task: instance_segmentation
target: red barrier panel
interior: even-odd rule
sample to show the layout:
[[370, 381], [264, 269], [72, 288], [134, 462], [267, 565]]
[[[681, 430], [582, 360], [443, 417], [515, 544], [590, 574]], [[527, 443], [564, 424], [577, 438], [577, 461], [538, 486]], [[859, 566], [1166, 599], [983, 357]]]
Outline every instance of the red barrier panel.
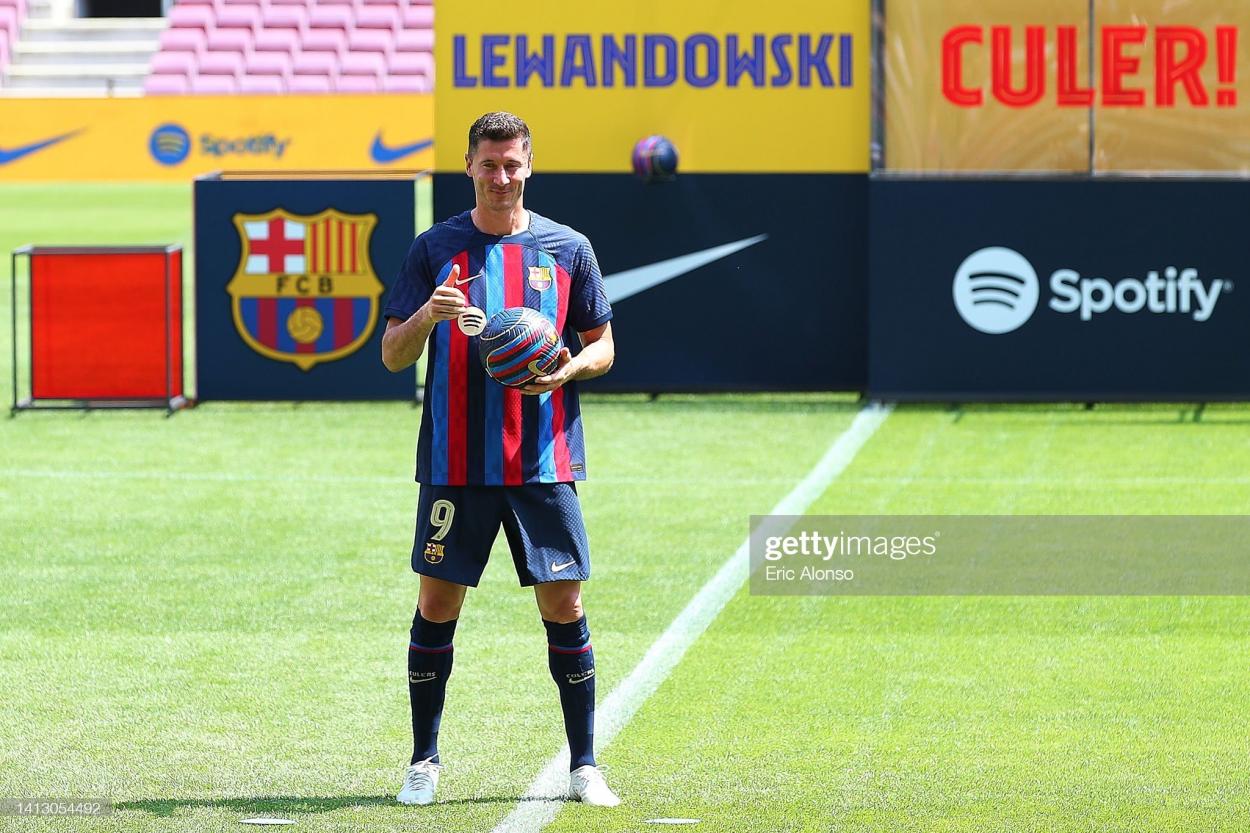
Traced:
[[179, 247], [34, 247], [18, 251], [29, 256], [30, 296], [30, 407], [41, 400], [75, 400], [85, 404], [173, 405], [182, 395], [182, 253]]

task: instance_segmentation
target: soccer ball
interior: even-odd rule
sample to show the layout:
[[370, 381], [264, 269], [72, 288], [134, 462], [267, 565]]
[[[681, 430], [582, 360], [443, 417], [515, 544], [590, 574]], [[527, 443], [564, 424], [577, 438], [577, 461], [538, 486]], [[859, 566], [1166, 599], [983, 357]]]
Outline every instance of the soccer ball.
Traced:
[[538, 311], [524, 307], [515, 307], [502, 310], [491, 317], [479, 337], [479, 356], [487, 374], [502, 384], [511, 387], [524, 386], [539, 377], [553, 372], [558, 367], [558, 357], [563, 347], [559, 334], [552, 323]]
[[672, 179], [676, 173], [678, 164], [678, 153], [673, 144], [664, 136], [653, 135], [640, 140], [635, 146], [632, 157], [633, 169], [636, 175], [648, 182], [654, 182]]

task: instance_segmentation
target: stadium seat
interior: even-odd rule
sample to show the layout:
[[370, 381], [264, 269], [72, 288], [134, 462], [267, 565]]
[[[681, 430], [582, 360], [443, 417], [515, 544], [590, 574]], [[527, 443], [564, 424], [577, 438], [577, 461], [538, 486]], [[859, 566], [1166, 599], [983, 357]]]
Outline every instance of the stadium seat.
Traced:
[[287, 90], [293, 93], [330, 93], [333, 89], [333, 82], [330, 75], [292, 75], [288, 81]]
[[216, 28], [245, 29], [252, 32], [261, 21], [261, 12], [259, 6], [225, 5], [217, 9], [215, 19]]
[[196, 29], [207, 31], [213, 29], [215, 16], [213, 8], [209, 6], [189, 6], [179, 3], [170, 12], [168, 19], [171, 30], [186, 29]]
[[434, 26], [434, 16], [433, 9], [428, 6], [416, 6], [410, 5], [403, 11], [403, 25], [409, 29], [425, 29], [432, 30]]
[[399, 15], [394, 6], [385, 7], [379, 6], [362, 6], [357, 9], [355, 15], [355, 28], [360, 29], [382, 29], [390, 32], [396, 29], [399, 23]]
[[434, 35], [432, 31], [426, 30], [419, 30], [403, 29], [396, 33], [394, 47], [395, 51], [404, 52], [421, 52], [432, 53], [434, 46]]
[[376, 79], [386, 72], [386, 60], [382, 55], [370, 52], [358, 53], [350, 52], [341, 59], [339, 69], [340, 83], [344, 76], [370, 76]]
[[245, 59], [245, 74], [252, 75], [281, 76], [284, 80], [292, 71], [293, 61], [290, 55], [278, 52], [253, 52]]
[[187, 76], [175, 75], [152, 74], [145, 79], [144, 88], [145, 94], [160, 95], [168, 95], [185, 94], [191, 89]]
[[369, 93], [381, 91], [381, 86], [377, 76], [365, 75], [351, 75], [345, 76], [341, 75], [338, 80], [337, 87], [338, 92], [364, 92]]
[[268, 0], [268, 6], [272, 7], [279, 6], [294, 6], [307, 7], [309, 4], [308, 0]]
[[267, 6], [262, 12], [261, 23], [264, 29], [283, 29], [300, 31], [305, 28], [309, 14], [304, 6]]
[[309, 30], [320, 29], [337, 29], [345, 32], [353, 29], [353, 9], [349, 6], [325, 6], [319, 5], [311, 8], [307, 25]]
[[423, 76], [415, 75], [389, 75], [383, 78], [383, 90], [389, 92], [405, 92], [426, 93], [432, 91], [432, 83]]
[[390, 57], [387, 68], [389, 73], [394, 76], [422, 76], [432, 79], [434, 72], [434, 57], [428, 53], [411, 53], [395, 52]]
[[314, 0], [314, 4], [320, 6], [344, 6], [353, 7], [355, 4], [355, 0]]
[[196, 6], [207, 7], [213, 7], [216, 5], [215, 0], [178, 0], [177, 4], [171, 10], [171, 15], [173, 10], [174, 9]]
[[323, 75], [332, 77], [336, 74], [339, 62], [336, 54], [329, 52], [303, 52], [294, 58], [292, 68], [292, 75]]
[[355, 29], [348, 37], [348, 47], [351, 52], [366, 53], [378, 53], [384, 55], [390, 54], [393, 48], [394, 38], [389, 30], [371, 29]]
[[346, 33], [337, 29], [311, 29], [304, 33], [301, 43], [301, 50], [306, 53], [313, 52], [323, 52], [332, 53], [337, 57], [342, 55], [346, 49], [347, 39]]
[[256, 33], [252, 48], [255, 52], [275, 52], [292, 55], [299, 50], [300, 36], [298, 30], [284, 29], [266, 29], [260, 30]]
[[239, 80], [239, 93], [266, 94], [279, 94], [286, 91], [286, 84], [283, 78], [279, 76], [263, 75], [253, 75], [249, 74], [242, 76]]
[[8, 40], [12, 40], [19, 28], [19, 15], [16, 7], [0, 7], [0, 30], [5, 32]]
[[197, 62], [195, 53], [191, 52], [169, 51], [162, 51], [155, 54], [152, 59], [150, 72], [155, 75], [175, 75], [188, 76], [196, 70]]
[[209, 51], [232, 52], [246, 53], [252, 49], [253, 35], [249, 29], [217, 29], [208, 33], [206, 40], [205, 49]]
[[198, 64], [198, 76], [228, 76], [236, 79], [244, 70], [244, 58], [242, 54], [237, 52], [214, 52], [210, 51], [202, 54]]
[[168, 29], [161, 34], [159, 41], [160, 52], [189, 52], [197, 54], [204, 50], [207, 38], [204, 32], [198, 29]]
[[196, 94], [232, 94], [238, 92], [238, 82], [234, 77], [225, 75], [200, 75], [191, 77], [189, 92]]

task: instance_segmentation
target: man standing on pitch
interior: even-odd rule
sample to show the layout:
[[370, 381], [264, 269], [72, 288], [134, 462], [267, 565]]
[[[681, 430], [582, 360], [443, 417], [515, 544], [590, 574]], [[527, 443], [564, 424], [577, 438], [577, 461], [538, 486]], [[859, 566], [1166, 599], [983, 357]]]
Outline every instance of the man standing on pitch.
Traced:
[[[595, 664], [579, 588], [590, 572], [588, 544], [573, 481], [585, 479], [583, 436], [575, 381], [606, 374], [614, 360], [610, 310], [593, 250], [585, 236], [522, 207], [532, 161], [531, 134], [524, 120], [498, 111], [481, 116], [469, 130], [466, 171], [474, 183], [476, 206], [422, 233], [411, 246], [388, 300], [382, 356], [385, 367], [396, 372], [412, 366], [429, 343], [430, 352], [418, 446], [417, 479], [421, 484], [412, 565], [420, 577], [418, 607], [411, 630], [407, 665], [415, 749], [397, 800], [407, 804], [431, 804], [439, 777], [438, 731], [452, 659], [453, 634], [468, 587], [477, 586], [501, 524], [504, 529], [522, 586], [533, 586], [549, 644], [549, 668], [557, 686], [571, 754], [569, 798], [600, 806], [620, 804], [595, 763], [593, 752]], [[459, 318], [471, 306], [490, 316], [506, 308], [523, 306], [542, 312], [568, 342], [575, 334], [583, 348], [575, 358], [563, 349], [557, 370], [519, 389], [505, 387], [488, 377], [477, 358], [476, 329]]]

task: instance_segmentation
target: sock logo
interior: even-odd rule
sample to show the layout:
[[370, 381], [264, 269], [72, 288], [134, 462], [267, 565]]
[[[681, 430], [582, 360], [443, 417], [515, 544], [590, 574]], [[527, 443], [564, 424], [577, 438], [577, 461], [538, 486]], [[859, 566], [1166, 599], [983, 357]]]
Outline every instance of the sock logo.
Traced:
[[566, 675], [569, 684], [578, 684], [584, 682], [588, 679], [592, 678], [595, 674], [595, 668], [591, 668], [586, 670]]
[[424, 672], [412, 671], [408, 671], [409, 683], [414, 684], [428, 682], [437, 679], [437, 672]]

